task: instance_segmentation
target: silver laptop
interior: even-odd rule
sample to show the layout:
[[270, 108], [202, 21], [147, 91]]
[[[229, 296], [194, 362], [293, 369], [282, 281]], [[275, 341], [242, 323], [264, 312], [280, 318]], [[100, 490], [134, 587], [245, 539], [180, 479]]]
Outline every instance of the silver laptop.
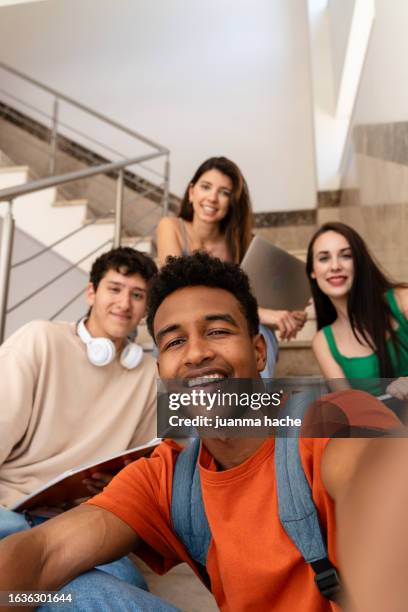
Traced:
[[306, 274], [305, 263], [289, 253], [257, 235], [252, 241], [244, 257], [241, 266], [249, 277], [252, 290], [260, 306], [276, 310], [304, 310], [311, 296], [310, 286]]

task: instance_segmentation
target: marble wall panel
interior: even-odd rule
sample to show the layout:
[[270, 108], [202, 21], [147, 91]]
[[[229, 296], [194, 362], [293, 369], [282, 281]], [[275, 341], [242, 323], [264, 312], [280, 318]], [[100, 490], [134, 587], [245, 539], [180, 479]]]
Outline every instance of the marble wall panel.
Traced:
[[387, 161], [364, 155], [358, 155], [357, 160], [359, 176], [360, 204], [366, 206], [386, 204], [403, 203], [408, 202], [408, 165]]
[[355, 126], [353, 132], [353, 143], [356, 153], [362, 154], [397, 163], [408, 165], [408, 122], [393, 122], [384, 124], [362, 125]]
[[365, 240], [371, 252], [382, 268], [393, 277], [398, 280], [408, 280], [408, 204], [384, 204], [377, 206], [367, 206], [344, 208], [339, 208], [339, 220], [353, 227]]
[[271, 227], [258, 229], [256, 233], [271, 241], [276, 245], [287, 250], [291, 251], [293, 250], [298, 251], [307, 249], [308, 244], [316, 228], [316, 225], [305, 225], [295, 226]]
[[310, 347], [298, 347], [294, 344], [281, 349], [276, 367], [276, 376], [279, 377], [302, 376], [316, 376], [321, 374], [316, 360]]

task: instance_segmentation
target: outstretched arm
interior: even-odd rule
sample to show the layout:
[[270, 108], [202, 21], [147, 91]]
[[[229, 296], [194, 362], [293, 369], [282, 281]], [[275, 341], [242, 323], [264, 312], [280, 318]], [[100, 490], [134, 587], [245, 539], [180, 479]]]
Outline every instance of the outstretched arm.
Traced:
[[117, 559], [133, 550], [139, 544], [139, 538], [129, 526], [113, 514], [101, 508], [91, 505], [83, 505], [46, 522], [40, 526], [8, 537], [0, 541], [0, 591], [57, 590], [75, 577], [97, 565]]
[[327, 489], [336, 502], [337, 542], [340, 564], [340, 570], [347, 596], [343, 609], [348, 612], [402, 612], [407, 609], [408, 595], [408, 525], [406, 518], [408, 503], [408, 482], [407, 477], [408, 455], [408, 439], [354, 439], [332, 440], [326, 449], [323, 460], [323, 479]]

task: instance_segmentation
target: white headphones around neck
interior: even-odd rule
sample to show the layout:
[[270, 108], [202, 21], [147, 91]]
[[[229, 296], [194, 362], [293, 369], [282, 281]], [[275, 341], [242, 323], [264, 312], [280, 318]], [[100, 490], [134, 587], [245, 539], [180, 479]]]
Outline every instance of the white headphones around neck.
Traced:
[[[77, 329], [78, 336], [86, 346], [88, 359], [94, 365], [100, 367], [107, 365], [115, 359], [116, 353], [116, 349], [114, 344], [110, 339], [102, 337], [93, 338], [85, 326], [86, 316], [78, 322]], [[140, 363], [143, 357], [143, 351], [142, 347], [134, 342], [128, 342], [122, 351], [120, 357], [120, 363], [126, 369], [130, 370], [136, 368]]]

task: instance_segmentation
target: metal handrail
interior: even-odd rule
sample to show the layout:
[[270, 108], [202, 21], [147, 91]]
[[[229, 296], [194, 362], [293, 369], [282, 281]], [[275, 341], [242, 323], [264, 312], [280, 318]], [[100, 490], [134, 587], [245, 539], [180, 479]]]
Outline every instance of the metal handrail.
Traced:
[[83, 256], [73, 264], [72, 264], [57, 275], [23, 298], [16, 303], [7, 310], [5, 314], [9, 314], [38, 294], [55, 282], [61, 278], [72, 270], [78, 267], [78, 265], [100, 250], [100, 249], [109, 244], [112, 243], [112, 239], [109, 239], [94, 249]]
[[99, 119], [139, 140], [163, 153], [169, 153], [169, 150], [161, 145], [139, 133], [123, 125], [95, 110], [83, 104], [55, 89], [51, 87], [0, 61], [0, 67], [10, 73], [40, 88], [54, 96], [60, 100], [62, 100]]
[[52, 315], [48, 318], [49, 322], [54, 320], [69, 306], [73, 303], [82, 295], [84, 295], [86, 286], [85, 288], [84, 286], [79, 292], [75, 294], [72, 298], [61, 307]]
[[[20, 260], [11, 265], [11, 269], [14, 269], [23, 265], [41, 256], [45, 253], [52, 249], [71, 237], [83, 231], [92, 225], [96, 223], [97, 219], [96, 216], [94, 219], [87, 221], [82, 225], [77, 228], [66, 234], [62, 237], [31, 255]], [[111, 218], [111, 214], [107, 214], [99, 219], [106, 219]]]
[[[118, 156], [123, 159], [125, 159], [127, 155], [124, 155], [110, 146], [90, 136], [84, 132], [73, 127], [59, 119], [58, 125], [64, 127], [69, 131], [88, 140], [88, 141], [101, 147], [105, 150]], [[4, 95], [30, 110], [31, 110], [49, 120], [50, 116], [47, 113], [26, 102], [20, 98], [8, 92], [0, 87], [0, 94]], [[23, 115], [18, 111], [9, 107], [6, 115], [16, 118], [21, 118]], [[161, 177], [164, 176], [163, 175], [146, 166], [141, 165], [141, 167]], [[30, 120], [26, 122], [30, 125]]]
[[[121, 161], [102, 164], [86, 169], [72, 172], [57, 176], [39, 179], [23, 184], [0, 190], [0, 202], [4, 201], [8, 202], [8, 211], [4, 219], [1, 245], [0, 268], [0, 345], [4, 339], [5, 323], [6, 315], [26, 301], [30, 295], [7, 311], [7, 303], [11, 265], [12, 246], [14, 235], [14, 219], [12, 213], [12, 203], [15, 198], [27, 194], [97, 175], [118, 170], [116, 201], [115, 211], [114, 246], [119, 246], [121, 233], [124, 177], [124, 168], [137, 163], [162, 156], [163, 152], [159, 151]], [[52, 283], [47, 283], [42, 289]]]
[[[7, 305], [11, 265], [12, 250], [14, 235], [14, 220], [12, 212], [13, 200], [20, 196], [102, 174], [106, 174], [117, 171], [117, 178], [113, 243], [115, 247], [120, 246], [122, 223], [122, 214], [124, 194], [124, 168], [164, 156], [164, 177], [162, 208], [165, 215], [168, 209], [170, 167], [169, 162], [169, 149], [75, 100], [0, 61], [0, 68], [37, 87], [50, 94], [54, 97], [53, 110], [51, 115], [38, 111], [52, 120], [49, 143], [49, 177], [34, 180], [28, 183], [7, 188], [0, 191], [0, 202], [8, 202], [8, 210], [3, 222], [0, 258], [0, 345], [4, 337], [6, 313], [10, 312], [33, 296], [28, 296], [7, 311]], [[100, 163], [83, 170], [79, 170], [55, 176], [56, 156], [58, 145], [58, 126], [62, 125], [69, 129], [73, 129], [59, 121], [59, 104], [61, 100], [69, 104], [155, 149], [155, 152], [115, 162]], [[52, 279], [37, 291], [43, 290], [57, 279]], [[77, 232], [72, 232], [61, 239], [60, 241]], [[73, 266], [74, 267], [80, 263], [82, 259]], [[46, 250], [52, 248], [48, 246]]]
[[60, 175], [39, 179], [20, 185], [15, 186], [0, 190], [0, 201], [9, 201], [26, 194], [72, 182], [100, 174], [104, 174], [108, 172], [121, 169], [138, 163], [141, 161], [145, 161], [159, 157], [165, 154], [165, 150], [140, 156], [117, 162], [112, 162], [93, 166], [87, 169], [75, 171]]

